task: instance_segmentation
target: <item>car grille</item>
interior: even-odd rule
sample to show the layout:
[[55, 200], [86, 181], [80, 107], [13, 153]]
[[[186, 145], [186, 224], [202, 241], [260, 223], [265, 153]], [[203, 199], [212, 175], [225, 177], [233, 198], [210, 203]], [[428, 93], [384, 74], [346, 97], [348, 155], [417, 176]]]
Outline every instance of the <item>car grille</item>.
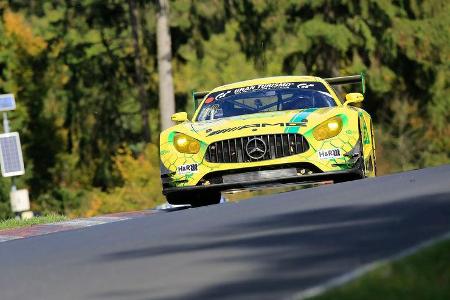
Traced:
[[[261, 161], [290, 156], [306, 152], [309, 148], [309, 145], [306, 139], [300, 134], [272, 134], [268, 135], [260, 135], [224, 140], [212, 143], [208, 147], [205, 156], [206, 161], [214, 163], [235, 163]], [[247, 153], [246, 148], [250, 141], [255, 143], [255, 138], [260, 145], [262, 140], [266, 146], [265, 153], [261, 151], [252, 157]]]

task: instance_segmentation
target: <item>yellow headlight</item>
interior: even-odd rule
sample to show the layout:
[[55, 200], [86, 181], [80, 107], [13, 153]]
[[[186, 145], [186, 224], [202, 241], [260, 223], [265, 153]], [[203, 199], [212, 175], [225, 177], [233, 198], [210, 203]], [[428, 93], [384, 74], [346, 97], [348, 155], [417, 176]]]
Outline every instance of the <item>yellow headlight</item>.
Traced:
[[173, 142], [176, 149], [178, 151], [182, 153], [195, 154], [199, 152], [200, 148], [200, 142], [193, 138], [187, 135], [180, 133], [176, 133], [178, 134], [175, 134]]
[[341, 117], [337, 116], [336, 116], [327, 120], [321, 124], [316, 127], [313, 132], [313, 136], [314, 136], [316, 140], [322, 140], [334, 137], [340, 133], [343, 125]]

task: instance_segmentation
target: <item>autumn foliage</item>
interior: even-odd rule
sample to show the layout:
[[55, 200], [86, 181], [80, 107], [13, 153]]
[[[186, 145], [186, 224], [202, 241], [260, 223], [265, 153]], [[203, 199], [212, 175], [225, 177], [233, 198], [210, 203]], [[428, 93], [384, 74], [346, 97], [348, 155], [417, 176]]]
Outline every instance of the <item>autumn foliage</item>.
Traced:
[[[160, 191], [158, 149], [159, 122], [156, 35], [157, 1], [135, 1], [137, 40], [133, 38], [128, 1], [93, 0], [67, 1], [26, 1], [13, 0], [0, 2], [0, 93], [15, 93], [19, 108], [9, 115], [13, 129], [20, 132], [25, 156], [26, 175], [17, 179], [18, 188], [29, 188], [34, 210], [72, 215], [93, 215], [116, 211], [150, 208], [163, 200]], [[172, 60], [177, 110], [192, 113], [193, 105], [190, 94], [192, 90], [207, 90], [225, 83], [265, 76], [288, 75], [315, 75], [324, 77], [355, 74], [364, 71], [367, 75], [367, 91], [362, 105], [373, 117], [376, 130], [379, 174], [450, 163], [450, 157], [450, 2], [445, 0], [353, 1], [316, 0], [312, 1], [232, 0], [204, 0], [194, 1], [170, 0], [170, 25], [172, 40]], [[0, 218], [10, 216], [9, 203], [10, 180], [0, 179]], [[136, 45], [140, 46], [141, 78], [137, 80], [135, 70]], [[345, 88], [339, 92], [359, 91], [359, 86]], [[152, 134], [150, 143], [145, 143], [144, 132]]]

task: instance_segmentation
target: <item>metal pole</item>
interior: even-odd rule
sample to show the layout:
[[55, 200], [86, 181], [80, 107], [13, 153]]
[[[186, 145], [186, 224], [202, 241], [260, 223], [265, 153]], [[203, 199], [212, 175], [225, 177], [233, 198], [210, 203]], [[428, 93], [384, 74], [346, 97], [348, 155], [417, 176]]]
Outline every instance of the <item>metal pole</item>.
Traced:
[[[3, 123], [4, 133], [8, 133], [10, 132], [9, 121], [7, 116], [7, 112], [3, 112]], [[17, 189], [15, 183], [15, 178], [13, 177], [11, 177], [11, 192], [15, 192]], [[10, 200], [11, 202], [11, 199]]]
[[3, 112], [3, 121], [4, 133], [8, 133], [10, 132], [9, 123], [7, 116], [7, 112]]

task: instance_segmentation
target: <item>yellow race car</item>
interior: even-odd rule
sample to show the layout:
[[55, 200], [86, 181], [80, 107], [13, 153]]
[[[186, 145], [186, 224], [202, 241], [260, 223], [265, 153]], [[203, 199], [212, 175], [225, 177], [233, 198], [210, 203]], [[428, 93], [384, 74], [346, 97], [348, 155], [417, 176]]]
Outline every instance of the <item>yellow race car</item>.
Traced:
[[363, 93], [347, 93], [344, 100], [340, 99], [334, 89], [333, 85], [361, 83], [364, 91], [364, 74], [358, 75], [323, 79], [311, 76], [280, 76], [243, 81], [218, 87], [208, 92], [193, 93], [196, 110], [193, 117], [190, 121], [185, 112], [175, 113], [171, 119], [179, 124], [163, 131], [160, 136], [161, 177], [163, 192], [170, 204], [189, 204], [197, 206], [219, 203], [222, 190], [277, 183], [310, 182], [327, 180], [342, 181], [375, 176], [376, 170], [375, 143], [371, 118], [367, 112], [350, 104], [364, 101]]

